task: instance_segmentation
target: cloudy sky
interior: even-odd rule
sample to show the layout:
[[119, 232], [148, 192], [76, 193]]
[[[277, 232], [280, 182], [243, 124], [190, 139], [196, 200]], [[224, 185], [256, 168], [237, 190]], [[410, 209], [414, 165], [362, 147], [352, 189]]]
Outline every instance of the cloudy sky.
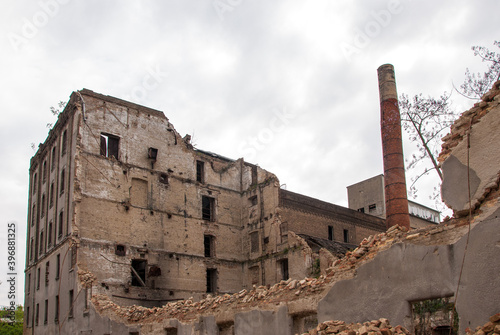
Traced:
[[[130, 1], [60, 0], [16, 1], [6, 0], [1, 2], [0, 19], [1, 118], [0, 123], [0, 230], [0, 306], [8, 303], [6, 285], [6, 244], [7, 222], [17, 223], [18, 303], [22, 303], [23, 278], [29, 159], [35, 152], [30, 146], [45, 141], [48, 130], [46, 124], [55, 121], [49, 108], [68, 99], [72, 91], [84, 88], [128, 100], [163, 111], [181, 134], [191, 134], [196, 147], [236, 159], [242, 157], [276, 174], [287, 189], [347, 207], [346, 186], [382, 173], [377, 68], [386, 62], [395, 65], [398, 93], [433, 95], [452, 90], [452, 83], [461, 84], [466, 66], [475, 71], [484, 71], [484, 66], [469, 47], [482, 44], [494, 50], [493, 41], [500, 40], [498, 18], [500, 4], [498, 0], [449, 0], [435, 1], [397, 0], [327, 1], [200, 0]], [[438, 180], [430, 178], [420, 183], [418, 201], [430, 206], [435, 204], [427, 198]], [[472, 104], [453, 94], [455, 110], [464, 111]], [[405, 143], [405, 154], [409, 155], [414, 148], [410, 143]]]

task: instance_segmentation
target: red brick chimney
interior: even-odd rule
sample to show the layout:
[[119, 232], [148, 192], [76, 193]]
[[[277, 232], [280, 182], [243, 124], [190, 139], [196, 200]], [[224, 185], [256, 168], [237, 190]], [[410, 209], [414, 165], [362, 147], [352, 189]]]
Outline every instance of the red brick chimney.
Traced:
[[410, 229], [407, 193], [405, 178], [404, 159], [403, 155], [400, 114], [398, 104], [394, 70], [392, 64], [386, 64], [378, 67], [378, 77], [381, 108], [381, 127], [383, 151], [383, 158], [385, 181], [386, 222], [387, 228], [396, 225]]

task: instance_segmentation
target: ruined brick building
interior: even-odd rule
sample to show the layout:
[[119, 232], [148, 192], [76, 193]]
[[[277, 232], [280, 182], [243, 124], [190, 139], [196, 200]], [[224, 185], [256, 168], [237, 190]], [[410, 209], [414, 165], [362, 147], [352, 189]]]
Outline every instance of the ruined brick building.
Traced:
[[52, 333], [77, 334], [76, 330], [89, 329], [99, 318], [91, 305], [91, 296], [98, 293], [106, 295], [118, 305], [162, 306], [168, 302], [193, 297], [196, 301], [210, 294], [231, 294], [256, 285], [270, 285], [289, 278], [300, 279], [326, 268], [336, 259], [331, 254], [320, 257], [319, 249], [325, 248], [342, 255], [348, 247], [356, 247], [365, 237], [385, 231], [385, 220], [281, 189], [275, 175], [242, 159], [234, 160], [194, 148], [188, 135], [182, 138], [162, 112], [84, 89], [73, 93], [55, 125], [31, 161], [27, 242], [25, 303], [26, 330], [33, 334]]

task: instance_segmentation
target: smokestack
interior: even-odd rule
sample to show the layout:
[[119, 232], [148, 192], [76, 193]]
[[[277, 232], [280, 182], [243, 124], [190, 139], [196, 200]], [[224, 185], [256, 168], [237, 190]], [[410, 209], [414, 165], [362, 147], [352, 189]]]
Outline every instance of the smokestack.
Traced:
[[408, 203], [405, 176], [404, 161], [402, 144], [401, 123], [395, 79], [394, 69], [392, 64], [385, 64], [378, 68], [378, 77], [381, 108], [381, 130], [382, 136], [385, 189], [386, 213], [386, 222], [387, 228], [396, 225], [410, 229]]

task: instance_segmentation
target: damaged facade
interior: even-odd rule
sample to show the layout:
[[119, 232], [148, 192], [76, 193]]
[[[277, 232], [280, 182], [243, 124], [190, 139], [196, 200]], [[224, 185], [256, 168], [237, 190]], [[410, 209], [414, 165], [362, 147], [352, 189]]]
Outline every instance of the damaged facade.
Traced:
[[342, 253], [343, 248], [355, 246], [368, 236], [385, 231], [384, 220], [281, 189], [275, 175], [242, 159], [234, 160], [193, 148], [188, 135], [182, 138], [162, 112], [83, 89], [73, 94], [48, 137], [31, 160], [27, 246], [25, 304], [25, 324], [28, 333], [57, 333], [72, 334], [85, 329], [99, 333], [119, 332], [129, 328], [100, 317], [92, 306], [91, 297], [102, 293], [118, 305], [162, 306], [169, 302], [190, 298], [198, 301], [210, 294], [230, 294], [259, 285], [271, 285], [282, 280], [303, 278], [324, 270], [336, 260], [335, 256], [325, 251], [324, 247]]

